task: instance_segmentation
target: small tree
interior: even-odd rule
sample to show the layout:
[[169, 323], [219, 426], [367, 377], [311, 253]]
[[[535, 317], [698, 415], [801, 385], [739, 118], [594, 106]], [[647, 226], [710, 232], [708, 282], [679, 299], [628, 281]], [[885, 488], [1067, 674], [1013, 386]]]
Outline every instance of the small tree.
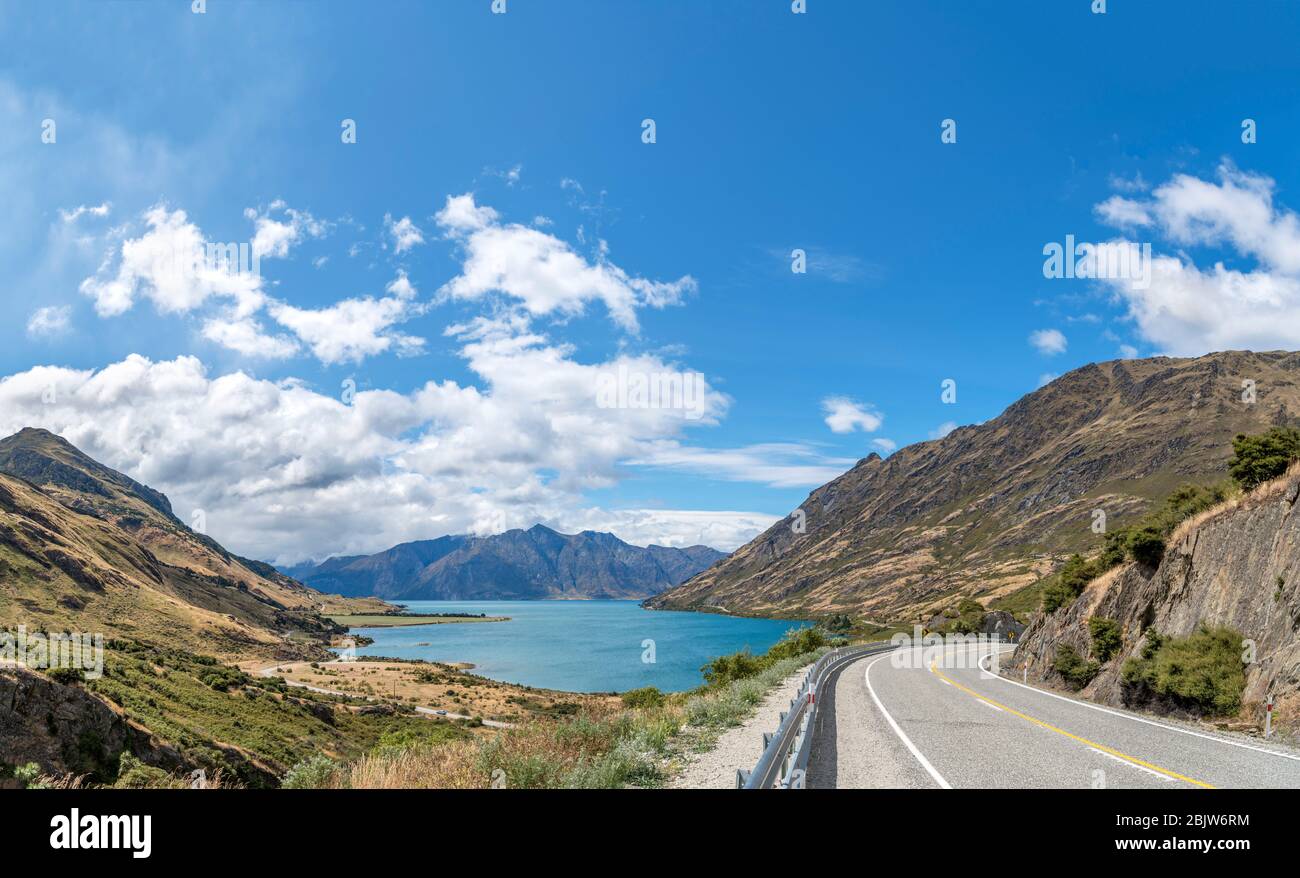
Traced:
[[1084, 687], [1095, 677], [1100, 668], [1099, 662], [1089, 660], [1084, 660], [1073, 646], [1066, 644], [1060, 644], [1057, 649], [1056, 657], [1052, 667], [1076, 690]]
[[1229, 463], [1229, 473], [1245, 490], [1249, 490], [1284, 473], [1291, 464], [1300, 459], [1300, 430], [1284, 427], [1276, 427], [1263, 434], [1251, 435], [1239, 434], [1233, 441], [1234, 456]]
[[1165, 535], [1156, 527], [1148, 525], [1131, 532], [1128, 538], [1128, 549], [1135, 561], [1150, 567], [1158, 566], [1162, 559], [1166, 548]]

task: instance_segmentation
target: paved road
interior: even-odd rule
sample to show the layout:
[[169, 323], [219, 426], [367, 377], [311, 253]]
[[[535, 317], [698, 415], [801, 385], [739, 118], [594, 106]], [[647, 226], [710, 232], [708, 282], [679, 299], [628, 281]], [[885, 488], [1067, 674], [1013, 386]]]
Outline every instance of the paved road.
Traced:
[[[324, 694], [352, 698], [361, 698], [365, 700], [378, 702], [383, 700], [357, 694], [323, 688], [285, 678], [286, 685]], [[434, 709], [422, 706], [415, 706], [414, 710], [431, 718], [470, 720], [471, 716], [457, 713], [445, 712], [440, 713]], [[281, 663], [259, 670], [260, 675], [264, 677], [278, 676], [282, 673], [280, 669], [285, 663]], [[512, 728], [514, 724], [488, 719], [480, 720], [484, 726], [499, 728]], [[323, 662], [322, 667], [341, 663], [339, 661]]]
[[945, 650], [904, 650], [863, 659], [844, 668], [822, 697], [808, 777], [809, 787], [926, 788], [1111, 788], [1300, 787], [1300, 753], [1243, 739], [1220, 736], [1156, 721], [1133, 713], [1087, 703], [986, 673], [978, 666], [991, 658], [991, 648], [949, 647]]

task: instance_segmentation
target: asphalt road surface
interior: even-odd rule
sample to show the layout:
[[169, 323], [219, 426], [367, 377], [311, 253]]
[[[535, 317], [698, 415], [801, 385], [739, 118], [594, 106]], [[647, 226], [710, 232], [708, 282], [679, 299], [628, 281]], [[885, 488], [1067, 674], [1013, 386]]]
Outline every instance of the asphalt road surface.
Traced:
[[905, 650], [865, 658], [847, 666], [823, 688], [807, 781], [810, 788], [1280, 788], [1300, 788], [1300, 753], [1252, 739], [1222, 736], [1075, 699], [987, 673], [982, 667], [994, 659], [992, 647], [952, 646], [943, 649]]

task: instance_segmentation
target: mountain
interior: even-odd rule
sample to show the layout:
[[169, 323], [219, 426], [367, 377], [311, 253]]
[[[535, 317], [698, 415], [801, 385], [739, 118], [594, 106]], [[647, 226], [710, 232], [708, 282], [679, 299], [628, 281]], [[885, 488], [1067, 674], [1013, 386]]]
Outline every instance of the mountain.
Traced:
[[1222, 480], [1234, 435], [1294, 422], [1300, 406], [1300, 353], [1221, 352], [1194, 359], [1158, 358], [1105, 362], [1076, 369], [1019, 400], [992, 421], [956, 429], [943, 438], [902, 448], [885, 460], [872, 453], [839, 478], [812, 492], [803, 504], [803, 533], [794, 513], [705, 572], [647, 602], [648, 606], [801, 617], [851, 611], [879, 621], [914, 621], [928, 617], [961, 594], [988, 602], [1030, 584], [1072, 552], [1097, 547], [1103, 537], [1093, 532], [1094, 510], [1104, 510], [1109, 526], [1131, 521], [1182, 483]]
[[242, 658], [324, 655], [323, 643], [342, 629], [317, 613], [326, 597], [266, 565], [231, 554], [214, 540], [189, 528], [175, 516], [166, 496], [97, 462], [49, 431], [28, 428], [0, 441], [0, 627], [89, 632]]
[[352, 596], [374, 595], [388, 600], [449, 599], [461, 600], [643, 598], [678, 584], [726, 556], [704, 545], [680, 549], [653, 545], [643, 548], [625, 543], [611, 534], [588, 531], [568, 536], [538, 524], [526, 531], [517, 529], [489, 537], [453, 536], [402, 544], [374, 555], [333, 558], [319, 565], [291, 568], [292, 574], [313, 587]]

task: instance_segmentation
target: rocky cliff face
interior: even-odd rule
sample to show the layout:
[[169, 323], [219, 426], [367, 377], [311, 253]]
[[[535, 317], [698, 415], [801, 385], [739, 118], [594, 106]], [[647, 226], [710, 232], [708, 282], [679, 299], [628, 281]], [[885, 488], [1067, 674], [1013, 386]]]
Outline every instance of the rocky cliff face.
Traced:
[[[1260, 432], [1300, 413], [1300, 353], [1225, 352], [1194, 359], [1157, 358], [1092, 364], [1069, 373], [1013, 404], [1001, 416], [982, 424], [958, 428], [943, 439], [906, 446], [884, 460], [873, 453], [841, 477], [814, 491], [800, 507], [803, 523], [793, 514], [702, 574], [650, 601], [650, 606], [795, 616], [851, 612], [881, 621], [922, 621], [960, 594], [987, 601], [1032, 583], [1074, 551], [1090, 551], [1101, 539], [1090, 529], [1093, 509], [1104, 509], [1112, 526], [1132, 520], [1183, 482], [1221, 480], [1237, 432]], [[1244, 401], [1242, 381], [1254, 381], [1255, 402]]]
[[539, 524], [528, 530], [514, 530], [488, 537], [448, 536], [434, 540], [403, 544], [375, 555], [332, 559], [314, 568], [295, 568], [292, 573], [314, 587], [347, 595], [372, 595], [391, 600], [469, 600], [575, 598], [644, 598], [676, 585], [726, 555], [702, 545], [682, 549], [658, 546], [636, 547], [608, 533], [589, 532], [566, 536]]
[[1248, 665], [1242, 717], [1261, 720], [1261, 704], [1271, 691], [1277, 698], [1276, 715], [1293, 728], [1300, 715], [1300, 512], [1295, 505], [1300, 494], [1300, 475], [1294, 475], [1264, 487], [1205, 520], [1193, 520], [1176, 532], [1158, 569], [1129, 564], [1095, 580], [1074, 603], [1051, 614], [1038, 614], [1023, 637], [1011, 663], [1016, 674], [1028, 664], [1030, 678], [1053, 685], [1060, 680], [1050, 669], [1059, 644], [1069, 644], [1088, 657], [1091, 644], [1087, 623], [1094, 615], [1117, 620], [1123, 629], [1123, 646], [1081, 693], [1105, 704], [1124, 704], [1125, 692], [1120, 675], [1125, 660], [1140, 653], [1145, 629], [1152, 627], [1165, 636], [1186, 636], [1203, 623], [1230, 626], [1254, 642], [1256, 661]]

